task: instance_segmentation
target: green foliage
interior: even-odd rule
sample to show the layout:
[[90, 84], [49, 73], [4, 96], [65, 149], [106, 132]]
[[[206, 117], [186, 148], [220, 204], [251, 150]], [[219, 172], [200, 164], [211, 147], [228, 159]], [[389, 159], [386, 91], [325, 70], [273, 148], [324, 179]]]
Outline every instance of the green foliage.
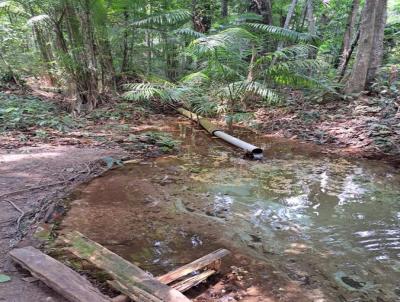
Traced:
[[318, 40], [318, 38], [305, 33], [301, 33], [291, 30], [275, 26], [263, 24], [264, 23], [243, 23], [242, 26], [253, 29], [259, 32], [267, 34], [270, 37], [274, 39], [279, 40], [295, 42], [299, 42], [316, 43]]
[[133, 22], [132, 25], [138, 27], [150, 26], [158, 25], [160, 26], [171, 25], [179, 23], [188, 21], [191, 17], [191, 13], [189, 11], [180, 9], [182, 10], [177, 10], [168, 12], [164, 12], [160, 14], [149, 16], [148, 17], [138, 21]]
[[177, 151], [181, 143], [181, 142], [174, 139], [172, 137], [169, 133], [156, 131], [149, 131], [143, 133], [139, 135], [137, 135], [132, 138], [133, 140], [137, 140], [153, 145], [158, 146], [163, 153], [171, 153]]
[[[0, 127], [1, 131], [12, 130], [25, 130], [32, 127], [37, 128], [50, 128], [62, 131], [66, 131], [73, 128], [76, 128], [78, 125], [70, 115], [58, 109], [56, 105], [39, 99], [35, 97], [23, 97], [12, 95], [7, 95], [0, 92]], [[41, 129], [36, 135], [41, 137], [45, 136]]]
[[136, 104], [132, 104], [131, 102], [119, 102], [110, 107], [105, 107], [96, 109], [91, 112], [86, 118], [97, 120], [129, 120], [127, 121], [135, 120], [139, 120], [148, 114], [147, 113], [146, 109]]

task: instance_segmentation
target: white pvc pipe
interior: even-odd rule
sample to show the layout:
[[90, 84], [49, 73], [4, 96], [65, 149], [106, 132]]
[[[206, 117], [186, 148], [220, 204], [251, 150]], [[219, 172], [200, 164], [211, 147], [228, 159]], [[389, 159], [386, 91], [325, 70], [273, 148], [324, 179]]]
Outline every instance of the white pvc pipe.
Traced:
[[244, 150], [248, 153], [251, 153], [254, 159], [262, 159], [263, 157], [263, 150], [253, 145], [234, 137], [222, 131], [218, 130], [217, 130], [212, 133], [212, 134], [226, 141], [227, 142]]

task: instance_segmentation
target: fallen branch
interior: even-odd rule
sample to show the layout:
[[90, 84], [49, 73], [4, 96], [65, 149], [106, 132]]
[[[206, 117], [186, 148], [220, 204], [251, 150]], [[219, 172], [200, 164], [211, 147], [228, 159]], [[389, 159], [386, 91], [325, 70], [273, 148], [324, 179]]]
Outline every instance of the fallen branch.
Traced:
[[88, 176], [90, 175], [91, 171], [90, 167], [86, 164], [86, 169], [82, 171], [81, 170], [78, 174], [71, 177], [65, 180], [60, 181], [52, 183], [28, 188], [11, 192], [10, 192], [0, 195], [0, 199], [14, 195], [31, 191], [40, 189], [54, 186], [63, 184], [74, 180], [79, 177], [82, 173], [88, 173], [87, 177]]
[[3, 201], [7, 202], [13, 206], [21, 215], [18, 217], [17, 222], [17, 231], [18, 233], [22, 234], [20, 227], [21, 226], [21, 222], [26, 213], [13, 202], [9, 200], [5, 200]]

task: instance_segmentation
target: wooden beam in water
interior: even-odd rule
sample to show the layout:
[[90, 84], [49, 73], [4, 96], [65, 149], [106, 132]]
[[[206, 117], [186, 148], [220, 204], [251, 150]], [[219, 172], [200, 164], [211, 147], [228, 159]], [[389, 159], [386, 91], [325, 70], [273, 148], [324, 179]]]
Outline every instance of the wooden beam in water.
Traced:
[[160, 301], [169, 302], [188, 302], [190, 300], [178, 291], [162, 283], [138, 267], [93, 241], [87, 238], [77, 231], [74, 231], [64, 236], [63, 240], [68, 244], [67, 250], [71, 252], [79, 258], [87, 260], [110, 275], [114, 279], [110, 284], [117, 287], [116, 289], [119, 290], [133, 299], [143, 302], [156, 302]]
[[207, 270], [203, 272], [185, 279], [179, 282], [172, 284], [171, 287], [181, 292], [184, 292], [188, 290], [193, 287], [197, 286], [198, 285], [204, 281], [209, 277], [215, 273], [217, 272], [213, 270]]
[[169, 284], [179, 279], [203, 268], [208, 267], [214, 271], [219, 270], [214, 267], [219, 264], [221, 258], [230, 254], [229, 250], [224, 249], [220, 249], [211, 253], [188, 264], [178, 268], [164, 275], [157, 277], [157, 280], [165, 284]]
[[110, 298], [103, 295], [87, 280], [76, 272], [66, 266], [60, 262], [36, 249], [32, 247], [13, 249], [9, 254], [13, 260], [19, 264], [24, 268], [30, 271], [32, 275], [40, 280], [70, 301], [73, 302], [111, 302]]

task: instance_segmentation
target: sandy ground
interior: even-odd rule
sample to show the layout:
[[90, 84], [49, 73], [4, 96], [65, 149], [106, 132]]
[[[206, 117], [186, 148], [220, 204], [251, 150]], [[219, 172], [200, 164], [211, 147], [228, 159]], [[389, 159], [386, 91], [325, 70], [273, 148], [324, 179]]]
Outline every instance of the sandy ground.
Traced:
[[[40, 244], [28, 235], [26, 240], [19, 241], [23, 234], [31, 234], [35, 228], [36, 222], [44, 218], [47, 219], [54, 214], [52, 204], [63, 197], [80, 183], [91, 178], [98, 173], [93, 166], [96, 161], [106, 156], [121, 157], [125, 155], [124, 151], [116, 149], [112, 151], [104, 149], [88, 148], [78, 148], [70, 146], [55, 146], [44, 145], [37, 147], [26, 147], [11, 151], [0, 151], [0, 272], [11, 277], [11, 282], [0, 283], [0, 301], [15, 302], [35, 302], [66, 301], [39, 281], [29, 282], [28, 273], [13, 265], [7, 254], [13, 247], [27, 245], [36, 245]], [[24, 214], [21, 220], [19, 232], [17, 222], [22, 213]]]

